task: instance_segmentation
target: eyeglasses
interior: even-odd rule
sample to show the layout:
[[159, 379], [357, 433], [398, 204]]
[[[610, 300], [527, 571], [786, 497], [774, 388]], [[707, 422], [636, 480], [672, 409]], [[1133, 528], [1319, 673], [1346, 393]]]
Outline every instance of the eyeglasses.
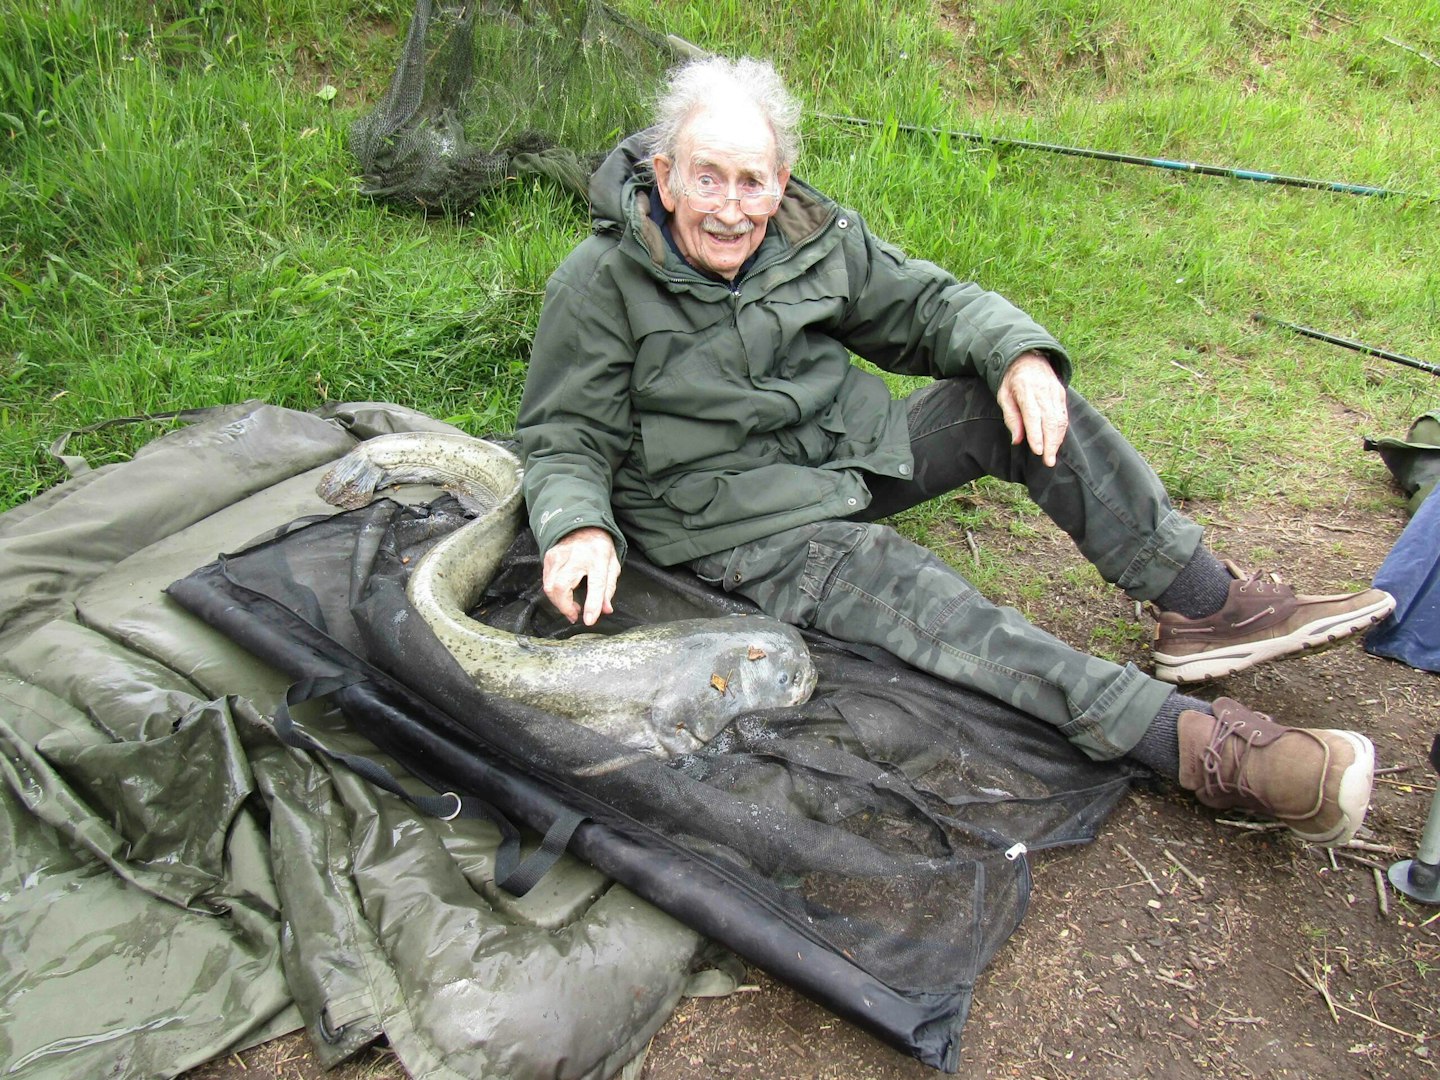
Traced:
[[761, 216], [769, 214], [776, 208], [781, 197], [781, 191], [764, 189], [758, 180], [743, 179], [736, 185], [739, 195], [728, 195], [730, 187], [708, 176], [701, 176], [693, 187], [684, 186], [681, 190], [689, 206], [694, 212], [707, 215], [721, 212], [726, 204], [732, 201], [737, 202], [742, 213], [751, 216]]

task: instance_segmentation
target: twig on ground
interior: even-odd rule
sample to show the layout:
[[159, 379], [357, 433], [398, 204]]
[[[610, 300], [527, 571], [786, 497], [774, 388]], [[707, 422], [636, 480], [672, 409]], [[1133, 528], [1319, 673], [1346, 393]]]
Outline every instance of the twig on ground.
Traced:
[[1419, 1034], [1407, 1031], [1388, 1024], [1368, 1014], [1339, 1003], [1335, 1003], [1335, 1007], [1346, 1013], [1365, 1020], [1385, 1030], [1414, 1040], [1423, 1043], [1427, 1041], [1427, 1037], [1424, 1033]]
[[1398, 855], [1403, 853], [1400, 849], [1393, 846], [1376, 844], [1356, 839], [1352, 839], [1339, 847], [1341, 847], [1384, 854]]
[[1406, 1031], [1385, 1023], [1368, 1014], [1334, 1001], [1323, 982], [1317, 979], [1312, 980], [1304, 975], [1304, 970], [1297, 961], [1296, 968], [1302, 973], [1298, 976], [1292, 972], [1286, 972], [1298, 982], [1320, 994], [1325, 1000], [1335, 1022], [1339, 1023], [1338, 1010], [1357, 1017], [1393, 1033], [1424, 1043], [1428, 1040], [1426, 1035]]
[[1250, 822], [1225, 819], [1216, 819], [1216, 824], [1256, 832], [1274, 832], [1286, 829], [1284, 825], [1277, 823]]
[[806, 1036], [798, 1029], [788, 1022], [782, 1017], [776, 1016], [777, 1020], [797, 1037], [802, 1043], [806, 1041]]
[[1174, 863], [1179, 870], [1199, 889], [1203, 892], [1207, 889], [1204, 878], [1196, 875], [1177, 857], [1167, 848], [1162, 848], [1163, 854]]
[[1335, 851], [1335, 849], [1325, 849], [1335, 856], [1373, 868], [1377, 868], [1382, 870], [1387, 869], [1384, 865], [1374, 860], [1355, 853], [1344, 851]]
[[1322, 4], [1314, 9], [1315, 14], [1341, 22], [1348, 25], [1354, 26], [1358, 25], [1357, 20], [1329, 10]]
[[1296, 978], [1305, 985], [1319, 993], [1325, 1002], [1335, 1023], [1339, 1025], [1339, 1018], [1336, 1008], [1336, 1004], [1331, 996], [1325, 983], [1318, 975], [1312, 974], [1307, 975], [1297, 960], [1295, 967], [1299, 974]]
[[1152, 977], [1163, 982], [1189, 992], [1195, 992], [1198, 988], [1192, 983], [1188, 983], [1156, 972], [1152, 972]]
[[[1407, 764], [1374, 769], [1373, 775], [1377, 777], [1397, 774], [1410, 771], [1414, 766]], [[1360, 704], [1369, 704], [1363, 702]]]
[[1218, 1018], [1224, 1023], [1233, 1024], [1262, 1025], [1266, 1023], [1265, 1019], [1261, 1017], [1247, 1016], [1228, 1016], [1222, 1015]]
[[1147, 883], [1142, 880], [1137, 880], [1117, 885], [1098, 888], [1097, 892], [1119, 891], [1142, 886]]
[[1391, 786], [1410, 789], [1420, 792], [1432, 793], [1436, 790], [1435, 786], [1416, 783], [1412, 781], [1395, 780], [1382, 777], [1376, 775], [1374, 782]]
[[1371, 868], [1376, 891], [1378, 909], [1382, 917], [1388, 919], [1389, 912], [1387, 886], [1384, 876], [1379, 868]]
[[966, 529], [964, 534], [967, 545], [972, 555], [973, 560], [977, 565], [980, 561], [980, 553], [978, 545], [971, 530]]
[[1157, 895], [1164, 896], [1164, 891], [1158, 884], [1148, 870], [1129, 849], [1122, 844], [1117, 843], [1116, 847], [1118, 851], [1130, 860], [1140, 871]]

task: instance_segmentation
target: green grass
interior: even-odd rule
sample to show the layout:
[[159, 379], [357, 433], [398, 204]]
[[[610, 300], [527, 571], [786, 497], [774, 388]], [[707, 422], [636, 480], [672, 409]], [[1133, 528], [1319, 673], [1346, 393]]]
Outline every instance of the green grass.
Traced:
[[[1254, 325], [1254, 310], [1440, 362], [1440, 270], [1434, 258], [1440, 203], [1361, 198], [1012, 150], [896, 130], [891, 120], [1440, 194], [1440, 67], [1384, 37], [1440, 57], [1440, 3], [1351, 0], [1336, 19], [1295, 0], [1191, 1], [1157, 7], [1132, 0], [1014, 0], [963, 7], [952, 0], [640, 3], [622, 5], [639, 21], [717, 51], [771, 55], [814, 111], [881, 120], [867, 128], [809, 117], [798, 173], [859, 211], [882, 236], [1014, 299], [1052, 328], [1076, 355], [1076, 383], [1149, 455], [1177, 498], [1229, 502], [1278, 497], [1302, 508], [1388, 498], [1379, 460], [1358, 450], [1358, 432], [1397, 433], [1437, 398], [1433, 377]], [[16, 504], [64, 477], [43, 448], [60, 434], [105, 418], [257, 397], [303, 409], [330, 399], [388, 398], [487, 432], [511, 426], [546, 277], [589, 227], [582, 207], [538, 180], [514, 179], [473, 216], [429, 219], [384, 208], [359, 195], [344, 131], [385, 92], [410, 5], [263, 0], [234, 4], [18, 0], [0, 19], [0, 507]], [[903, 520], [921, 541], [1016, 502], [995, 485]], [[159, 428], [101, 430], [71, 443], [96, 463], [125, 456]], [[594, 140], [611, 113], [570, 102], [565, 123]], [[980, 580], [1004, 570], [975, 563], [963, 546], [951, 554]]]

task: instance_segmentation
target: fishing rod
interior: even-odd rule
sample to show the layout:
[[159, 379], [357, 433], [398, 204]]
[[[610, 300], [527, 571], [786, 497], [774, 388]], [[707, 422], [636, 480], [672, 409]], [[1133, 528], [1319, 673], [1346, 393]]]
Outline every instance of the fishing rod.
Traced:
[[1362, 185], [1269, 173], [1253, 170], [1142, 156], [989, 135], [978, 133], [817, 112], [816, 117], [836, 122], [867, 127], [890, 127], [911, 133], [948, 136], [986, 145], [1033, 150], [1205, 175], [1307, 188], [1363, 196], [1404, 198], [1431, 202], [1440, 201], [1440, 196]]
[[1373, 347], [1351, 339], [1335, 336], [1315, 329], [1273, 318], [1256, 311], [1251, 317], [1255, 321], [1280, 327], [1302, 335], [1388, 360], [1436, 375], [1440, 377], [1440, 365], [1433, 364], [1400, 354]]
[[[961, 131], [827, 113], [814, 113], [817, 118], [865, 127], [890, 127], [911, 133], [948, 136], [980, 144], [1023, 149], [1228, 178], [1300, 187], [1363, 196], [1406, 198], [1429, 202], [1440, 201], [1439, 196], [1361, 185], [1276, 174], [1259, 171], [1127, 154]], [[675, 55], [689, 60], [713, 55], [700, 47], [671, 33], [665, 40]]]

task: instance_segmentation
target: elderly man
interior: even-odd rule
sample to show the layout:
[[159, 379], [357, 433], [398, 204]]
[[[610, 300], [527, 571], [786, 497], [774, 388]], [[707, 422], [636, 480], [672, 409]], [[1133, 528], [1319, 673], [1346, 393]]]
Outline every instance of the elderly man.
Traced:
[[[609, 611], [628, 538], [658, 565], [686, 564], [708, 582], [746, 596], [774, 616], [846, 640], [880, 646], [933, 675], [988, 693], [1054, 725], [1092, 758], [1128, 755], [1177, 780], [1208, 806], [1242, 809], [1279, 819], [1305, 840], [1334, 844], [1354, 836], [1368, 805], [1374, 763], [1371, 742], [1356, 732], [1285, 727], [1225, 697], [1211, 704], [1176, 692], [1170, 684], [1221, 676], [1351, 634], [1386, 616], [1394, 603], [1383, 591], [1316, 598], [1240, 574], [1201, 544], [1201, 529], [1174, 510], [1154, 473], [1112, 427], [1066, 385], [1071, 363], [1060, 343], [1011, 303], [879, 241], [856, 215], [792, 176], [800, 111], [768, 63], [706, 58], [674, 73], [652, 129], [618, 146], [590, 182], [595, 234], [573, 251], [549, 282], [520, 413], [530, 523], [542, 551], [544, 592], [567, 618], [590, 624]], [[1155, 677], [1078, 652], [982, 596], [952, 568], [878, 520], [987, 474], [1021, 483], [1111, 583], [1159, 608]], [[887, 370], [936, 380], [902, 400], [893, 400], [884, 382], [850, 363], [850, 351]]]

